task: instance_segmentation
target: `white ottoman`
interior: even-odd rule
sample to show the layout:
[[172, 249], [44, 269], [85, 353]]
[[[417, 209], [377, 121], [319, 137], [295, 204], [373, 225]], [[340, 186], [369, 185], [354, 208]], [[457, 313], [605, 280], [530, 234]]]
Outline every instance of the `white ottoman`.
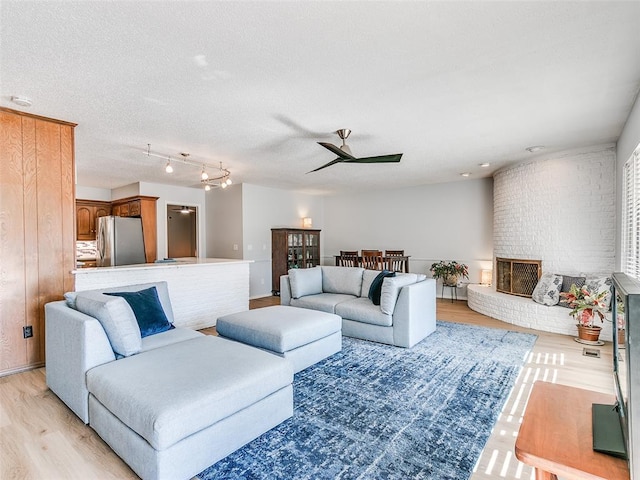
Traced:
[[342, 344], [341, 317], [334, 314], [307, 309], [278, 305], [246, 311], [217, 318], [216, 329], [219, 335], [248, 345], [257, 347], [287, 359], [292, 363], [296, 373], [341, 350]]

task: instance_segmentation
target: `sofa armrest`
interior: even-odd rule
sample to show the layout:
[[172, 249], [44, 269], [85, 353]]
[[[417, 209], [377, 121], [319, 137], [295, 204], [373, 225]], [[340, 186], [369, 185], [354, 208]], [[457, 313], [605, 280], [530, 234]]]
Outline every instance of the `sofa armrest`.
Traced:
[[97, 319], [68, 307], [65, 301], [58, 301], [45, 304], [46, 382], [50, 389], [79, 417], [86, 423], [89, 424], [88, 405], [88, 392], [86, 384], [86, 372], [93, 367], [116, 360], [115, 356], [105, 332]]
[[280, 277], [280, 305], [290, 305], [291, 301], [291, 288], [288, 274]]
[[400, 291], [393, 315], [393, 332], [395, 345], [410, 348], [427, 336], [435, 331], [436, 327], [436, 281], [432, 279], [427, 279], [420, 282], [405, 286]]

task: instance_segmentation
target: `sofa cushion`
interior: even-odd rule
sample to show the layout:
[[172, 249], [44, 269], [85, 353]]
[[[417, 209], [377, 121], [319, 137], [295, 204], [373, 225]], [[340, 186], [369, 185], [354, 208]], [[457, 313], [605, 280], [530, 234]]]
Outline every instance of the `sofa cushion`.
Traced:
[[354, 267], [322, 266], [322, 289], [324, 293], [345, 294], [359, 296], [361, 291], [364, 268]]
[[[571, 285], [575, 285], [579, 288], [583, 286], [585, 282], [586, 277], [562, 275], [562, 284], [560, 292], [562, 293], [566, 293], [570, 292]], [[572, 308], [567, 300], [561, 296], [559, 301], [557, 305], [567, 308]]]
[[560, 298], [559, 294], [562, 286], [562, 276], [548, 273], [542, 275], [535, 288], [532, 294], [532, 299], [538, 303], [549, 306], [557, 305]]
[[134, 314], [130, 306], [123, 298], [107, 296], [97, 292], [80, 292], [75, 299], [75, 303], [77, 310], [98, 320], [103, 328], [114, 352], [121, 357], [126, 357], [138, 353], [141, 349], [141, 334]]
[[196, 338], [198, 338], [204, 334], [190, 328], [178, 327], [173, 329], [160, 333], [142, 338], [141, 352], [143, 352], [175, 343]]
[[417, 283], [417, 275], [410, 273], [397, 273], [395, 277], [390, 277], [384, 278], [381, 291], [380, 306], [381, 311], [386, 314], [392, 315], [394, 311], [398, 296], [402, 287], [412, 284]]
[[380, 270], [373, 270], [365, 269], [363, 273], [363, 278], [361, 292], [359, 296], [362, 297], [368, 297], [371, 285], [374, 279], [380, 274]]
[[379, 306], [380, 304], [381, 290], [384, 279], [388, 277], [395, 277], [397, 272], [393, 272], [386, 270], [384, 270], [378, 274], [372, 282], [369, 290], [368, 299], [372, 301], [373, 305]]
[[335, 313], [345, 319], [357, 321], [363, 323], [382, 326], [392, 326], [393, 320], [391, 315], [383, 313], [380, 308], [372, 303], [368, 298], [360, 297], [354, 299], [342, 302], [336, 305]]
[[296, 299], [291, 300], [290, 305], [296, 307], [313, 309], [329, 313], [335, 313], [335, 306], [340, 303], [355, 298], [353, 295], [324, 293], [317, 295], [310, 295]]
[[169, 330], [174, 328], [172, 324], [168, 321], [158, 297], [157, 291], [155, 286], [135, 292], [105, 292], [105, 295], [121, 297], [125, 299], [132, 309], [139, 325], [142, 338]]
[[[164, 312], [169, 322], [173, 324], [174, 322], [174, 318], [168, 290], [168, 285], [166, 281], [159, 281], [159, 282], [113, 287], [91, 290], [82, 291], [82, 293], [93, 292], [97, 293], [112, 292], [133, 292], [138, 291], [155, 286]], [[66, 292], [64, 297], [69, 307], [76, 309], [75, 300], [77, 296], [80, 292]]]
[[323, 292], [322, 288], [323, 284], [322, 273], [321, 267], [313, 267], [315, 268], [303, 269], [290, 269], [288, 272], [291, 289], [292, 298], [296, 299], [305, 296], [319, 294]]
[[87, 372], [87, 386], [89, 391], [101, 404], [126, 425], [141, 436], [157, 451], [164, 450], [177, 442], [218, 422], [291, 384], [293, 379], [293, 370], [289, 362], [277, 356], [252, 347], [218, 337], [203, 335], [198, 338], [176, 343], [117, 361], [95, 367]]
[[335, 333], [341, 331], [341, 318], [337, 315], [314, 310], [277, 305], [223, 316], [217, 319], [216, 330], [222, 336], [250, 345], [276, 352], [281, 354], [311, 343]]

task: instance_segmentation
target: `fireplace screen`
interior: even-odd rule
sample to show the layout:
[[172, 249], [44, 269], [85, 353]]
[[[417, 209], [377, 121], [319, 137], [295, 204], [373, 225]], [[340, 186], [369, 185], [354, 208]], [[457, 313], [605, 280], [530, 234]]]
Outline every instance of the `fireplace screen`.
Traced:
[[496, 258], [496, 268], [497, 272], [496, 279], [496, 290], [500, 292], [527, 297], [531, 297], [534, 289], [540, 277], [541, 271], [541, 261], [535, 260], [520, 260], [516, 259]]

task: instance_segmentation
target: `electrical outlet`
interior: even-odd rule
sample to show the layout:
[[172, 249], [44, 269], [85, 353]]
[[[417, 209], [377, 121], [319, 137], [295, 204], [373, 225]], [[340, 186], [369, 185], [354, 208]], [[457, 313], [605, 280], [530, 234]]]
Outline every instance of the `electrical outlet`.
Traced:
[[265, 283], [265, 282], [264, 278], [261, 278], [261, 285], [264, 285]]
[[26, 340], [26, 338], [31, 338], [33, 335], [33, 328], [30, 324], [29, 326], [24, 326], [23, 329], [23, 336]]
[[237, 244], [233, 244], [233, 249], [234, 251], [238, 251], [238, 246]]

